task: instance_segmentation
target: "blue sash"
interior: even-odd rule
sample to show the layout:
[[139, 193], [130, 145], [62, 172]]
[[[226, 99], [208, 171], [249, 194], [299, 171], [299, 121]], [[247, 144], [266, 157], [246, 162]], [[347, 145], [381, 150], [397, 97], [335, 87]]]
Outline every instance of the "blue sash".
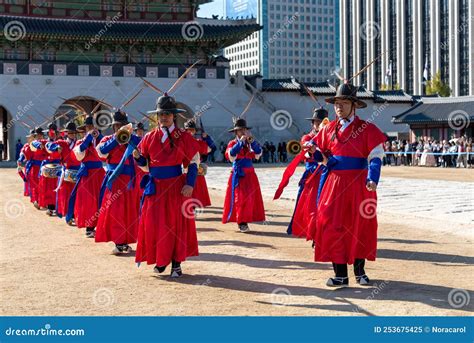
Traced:
[[235, 189], [239, 184], [239, 179], [245, 175], [243, 168], [249, 168], [253, 166], [252, 161], [253, 160], [246, 158], [242, 158], [244, 159], [238, 159], [233, 162], [233, 167], [232, 171], [233, 171], [231, 183], [231, 204], [229, 212], [227, 219], [227, 221], [229, 221], [233, 211], [234, 203], [235, 199], [234, 198]]
[[149, 167], [149, 173], [144, 175], [140, 183], [140, 188], [144, 189], [143, 195], [140, 204], [140, 211], [143, 204], [145, 197], [156, 194], [156, 187], [154, 179], [165, 179], [177, 177], [182, 175], [182, 169], [181, 165], [172, 165], [174, 166], [169, 166]]
[[[113, 175], [119, 165], [120, 164], [107, 164], [107, 171], [105, 175], [104, 179], [101, 186], [98, 205], [100, 209], [102, 202], [103, 197], [106, 188], [112, 189], [112, 184], [115, 179], [110, 183], [111, 176]], [[121, 165], [119, 172], [115, 174], [116, 178], [120, 175], [126, 175], [130, 176], [130, 180], [126, 189], [130, 189], [134, 187], [135, 173], [134, 165]]]
[[332, 170], [361, 170], [368, 169], [368, 163], [367, 158], [350, 157], [344, 156], [332, 155], [334, 156], [330, 156], [327, 162], [326, 167], [321, 176], [318, 190], [317, 203], [319, 202], [320, 195], [327, 178], [329, 174]]
[[103, 165], [101, 161], [92, 161], [88, 162], [85, 162], [81, 163], [80, 168], [79, 166], [77, 177], [77, 181], [71, 193], [68, 205], [68, 212], [66, 216], [66, 222], [70, 221], [74, 216], [74, 210], [78, 186], [82, 177], [88, 175], [88, 170], [91, 169], [97, 169], [102, 168]]

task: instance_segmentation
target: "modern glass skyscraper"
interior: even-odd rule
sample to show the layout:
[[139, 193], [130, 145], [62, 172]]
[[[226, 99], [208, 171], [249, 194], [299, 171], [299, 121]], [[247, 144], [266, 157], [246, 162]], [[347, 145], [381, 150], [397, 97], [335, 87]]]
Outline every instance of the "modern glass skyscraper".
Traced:
[[441, 74], [442, 80], [450, 86], [453, 96], [474, 95], [474, 12], [472, 0], [340, 0], [339, 6], [341, 66], [345, 78], [353, 75], [372, 59], [385, 53], [376, 64], [365, 73], [355, 79], [356, 83], [371, 89], [378, 89], [383, 85], [391, 86], [398, 85], [408, 93], [419, 95], [424, 94], [424, 82], [438, 72]]
[[339, 5], [338, 0], [226, 0], [226, 16], [230, 18], [241, 17], [255, 17], [263, 29], [240, 42], [225, 49], [225, 56], [230, 59], [231, 72], [242, 71], [244, 75], [259, 73], [265, 78], [285, 78], [293, 76], [303, 81], [324, 81], [330, 78], [338, 62], [336, 55], [339, 49], [338, 40], [337, 9]]

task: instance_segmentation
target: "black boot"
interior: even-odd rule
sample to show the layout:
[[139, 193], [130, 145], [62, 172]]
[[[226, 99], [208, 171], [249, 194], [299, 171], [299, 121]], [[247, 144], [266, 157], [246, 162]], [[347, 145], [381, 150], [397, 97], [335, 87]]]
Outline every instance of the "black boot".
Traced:
[[171, 277], [174, 278], [178, 278], [182, 276], [182, 274], [181, 263], [173, 260], [172, 262]]
[[167, 266], [166, 265], [164, 266], [160, 266], [156, 265], [154, 268], [154, 272], [160, 274], [164, 272]]
[[333, 278], [329, 278], [326, 284], [327, 286], [332, 287], [347, 287], [349, 283], [348, 281], [348, 277], [347, 264], [339, 264], [333, 263], [333, 268], [335, 273], [335, 277]]
[[243, 232], [244, 233], [249, 231], [250, 230], [248, 224], [246, 223], [239, 223], [238, 225], [240, 232]]
[[366, 275], [364, 267], [365, 267], [365, 259], [355, 259], [354, 264], [354, 272], [356, 279], [357, 283], [361, 285], [369, 285], [370, 281], [367, 275]]
[[95, 236], [95, 228], [93, 227], [87, 227], [86, 230], [86, 237], [89, 238], [94, 238]]

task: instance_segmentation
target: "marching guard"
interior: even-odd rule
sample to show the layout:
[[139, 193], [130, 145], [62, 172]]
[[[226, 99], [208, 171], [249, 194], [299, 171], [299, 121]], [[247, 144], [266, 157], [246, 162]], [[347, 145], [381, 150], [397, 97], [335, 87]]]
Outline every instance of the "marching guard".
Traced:
[[[66, 134], [65, 139], [59, 140], [57, 142], [58, 149], [60, 153], [62, 168], [61, 175], [56, 189], [57, 195], [56, 210], [57, 216], [61, 218], [67, 215], [70, 196], [77, 180], [77, 174], [80, 164], [75, 155], [73, 150], [77, 142], [77, 135], [78, 133], [76, 124], [73, 121], [66, 123], [65, 128], [61, 132]], [[72, 219], [66, 223], [72, 226], [74, 219]], [[53, 145], [50, 149], [56, 149]]]
[[236, 222], [240, 231], [245, 232], [249, 231], [248, 223], [261, 221], [265, 221], [265, 211], [259, 182], [253, 166], [252, 160], [260, 158], [262, 151], [260, 144], [254, 139], [250, 131], [251, 128], [247, 126], [246, 120], [242, 118], [238, 118], [235, 122], [233, 128], [228, 131], [234, 133], [236, 137], [229, 142], [226, 149], [225, 156], [233, 165], [228, 181], [223, 211], [222, 223]]
[[55, 190], [58, 184], [58, 176], [61, 170], [60, 161], [60, 154], [56, 141], [58, 137], [58, 129], [55, 123], [48, 124], [48, 139], [38, 140], [34, 143], [40, 143], [38, 147], [36, 144], [33, 145], [33, 150], [37, 148], [45, 151], [45, 158], [42, 162], [40, 168], [40, 175], [38, 187], [39, 191], [39, 198], [38, 202], [40, 207], [47, 208], [46, 214], [50, 216], [55, 215], [56, 205], [56, 195]]
[[138, 136], [132, 134], [133, 128], [129, 123], [128, 116], [120, 110], [114, 113], [112, 127], [114, 131], [113, 135], [105, 136], [96, 147], [99, 156], [107, 161], [107, 171], [101, 187], [99, 202], [100, 211], [96, 231], [95, 242], [107, 242], [112, 241], [116, 244], [111, 254], [118, 255], [131, 252], [132, 248], [128, 244], [136, 243], [138, 226], [139, 202], [139, 193], [135, 178], [135, 163], [131, 153], [138, 144], [140, 140]]
[[28, 135], [26, 135], [26, 142], [21, 149], [19, 157], [17, 161], [17, 169], [18, 173], [24, 182], [24, 196], [29, 197], [30, 195], [30, 186], [28, 181], [27, 176], [25, 173], [25, 167], [28, 160], [27, 155], [31, 155], [31, 153], [29, 153], [29, 147], [30, 143], [34, 140], [35, 136], [35, 129], [31, 129]]
[[[144, 136], [133, 154], [139, 166], [148, 173], [141, 181], [141, 185], [144, 189], [142, 201], [136, 256], [136, 263], [155, 264], [154, 271], [163, 274], [168, 264], [172, 264], [171, 277], [176, 278], [182, 275], [181, 264], [188, 256], [198, 256], [198, 245], [193, 206], [190, 202], [197, 173], [197, 165], [199, 161], [198, 147], [193, 137], [183, 129], [176, 128], [176, 115], [183, 110], [177, 108], [174, 98], [165, 94], [157, 99], [156, 110], [148, 113], [157, 114], [159, 126]], [[189, 169], [185, 177], [182, 172], [183, 167]]]
[[196, 140], [199, 148], [200, 160], [200, 164], [198, 170], [198, 174], [194, 188], [193, 194], [193, 198], [197, 200], [196, 206], [202, 207], [206, 207], [211, 206], [211, 202], [207, 185], [205, 177], [207, 170], [207, 165], [202, 162], [205, 156], [212, 152], [216, 150], [216, 146], [214, 142], [210, 136], [202, 130], [201, 134], [201, 138], [195, 137], [197, 130], [196, 123], [194, 119], [189, 119], [184, 125], [185, 130], [193, 136]]
[[78, 128], [79, 131], [85, 130], [85, 137], [77, 141], [73, 151], [77, 159], [81, 164], [77, 174], [77, 181], [71, 193], [68, 205], [68, 211], [66, 217], [67, 223], [74, 218], [78, 228], [86, 227], [86, 236], [89, 238], [94, 238], [99, 213], [99, 209], [98, 205], [101, 185], [105, 175], [102, 162], [97, 152], [96, 147], [102, 138], [101, 133], [94, 127], [94, 120], [92, 116], [87, 116], [84, 125]]
[[357, 283], [364, 285], [370, 284], [365, 271], [365, 260], [375, 260], [377, 243], [376, 190], [379, 181], [384, 150], [382, 145], [387, 137], [373, 124], [362, 120], [355, 114], [356, 109], [366, 107], [365, 103], [357, 98], [357, 88], [346, 82], [339, 86], [334, 97], [327, 98], [325, 101], [334, 105], [337, 118], [324, 127], [316, 137], [316, 143], [321, 154], [318, 160], [326, 160], [326, 169], [321, 176], [320, 189], [316, 219], [312, 221], [316, 226], [314, 239], [315, 245], [315, 260], [321, 262], [332, 262], [335, 276], [327, 281], [327, 285], [331, 287], [348, 286], [348, 277], [347, 264], [353, 264]]
[[40, 168], [43, 161], [46, 157], [46, 153], [44, 149], [42, 149], [42, 143], [39, 141], [44, 139], [43, 129], [39, 127], [35, 129], [35, 134], [34, 139], [25, 150], [24, 152], [27, 161], [25, 165], [25, 174], [29, 187], [30, 200], [34, 204], [35, 208], [40, 209], [39, 201], [40, 193], [39, 188], [40, 172]]

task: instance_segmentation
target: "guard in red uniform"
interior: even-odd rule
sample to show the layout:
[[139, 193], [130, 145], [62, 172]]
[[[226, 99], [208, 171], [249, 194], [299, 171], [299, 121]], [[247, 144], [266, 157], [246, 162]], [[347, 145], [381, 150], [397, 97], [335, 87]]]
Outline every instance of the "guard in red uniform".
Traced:
[[224, 203], [222, 223], [237, 222], [240, 232], [248, 232], [249, 228], [248, 223], [253, 222], [265, 221], [265, 211], [259, 182], [253, 166], [252, 160], [260, 158], [262, 151], [260, 144], [255, 140], [251, 134], [250, 129], [244, 119], [240, 118], [235, 121], [234, 127], [228, 131], [235, 133], [236, 138], [229, 142], [225, 153], [225, 157], [234, 164], [230, 174]]
[[[155, 264], [154, 271], [158, 273], [163, 273], [168, 265], [172, 262], [171, 277], [180, 277], [182, 273], [181, 264], [188, 256], [198, 256], [198, 246], [194, 214], [192, 195], [197, 173], [197, 166], [199, 157], [197, 144], [192, 136], [184, 130], [176, 128], [176, 114], [183, 111], [177, 108], [174, 98], [164, 95], [158, 98], [156, 110], [151, 112], [158, 115], [159, 127], [146, 134], [133, 154], [139, 166], [148, 173], [142, 180], [141, 185], [144, 189], [141, 210], [136, 257], [136, 263]], [[189, 169], [185, 177], [182, 173], [182, 167]]]
[[355, 113], [355, 109], [366, 107], [365, 103], [357, 98], [357, 88], [347, 83], [339, 85], [335, 97], [326, 98], [326, 102], [334, 104], [337, 118], [322, 129], [316, 137], [316, 143], [321, 154], [317, 160], [327, 159], [326, 169], [321, 178], [316, 222], [315, 245], [315, 261], [332, 262], [335, 276], [327, 281], [329, 287], [348, 286], [348, 277], [347, 264], [353, 264], [357, 283], [364, 285], [370, 284], [365, 271], [365, 259], [375, 261], [377, 241], [376, 190], [380, 176], [383, 153], [383, 147], [386, 137], [374, 124], [361, 120]]
[[40, 127], [35, 129], [35, 139], [29, 144], [29, 148], [25, 150], [25, 155], [28, 161], [25, 166], [25, 175], [28, 181], [31, 201], [37, 209], [41, 208], [39, 204], [40, 190], [39, 192], [40, 169], [42, 162], [47, 158], [45, 150], [42, 148], [42, 144], [40, 141], [44, 139], [43, 129]]
[[28, 135], [26, 135], [26, 142], [21, 149], [19, 157], [17, 161], [17, 169], [18, 173], [24, 182], [24, 196], [30, 196], [30, 188], [28, 180], [25, 171], [26, 164], [28, 161], [27, 155], [31, 155], [30, 147], [30, 143], [34, 140], [35, 136], [35, 130], [31, 129]]
[[39, 197], [38, 202], [40, 207], [47, 208], [46, 214], [52, 217], [55, 213], [56, 203], [56, 195], [55, 190], [58, 184], [58, 177], [61, 170], [60, 163], [60, 154], [56, 148], [57, 146], [55, 143], [58, 137], [58, 129], [56, 124], [52, 123], [48, 125], [48, 139], [36, 140], [41, 143], [40, 148], [44, 150], [46, 154], [46, 158], [42, 162], [40, 170], [40, 175], [38, 187], [39, 191]]
[[312, 156], [316, 150], [315, 138], [320, 129], [320, 126], [324, 119], [328, 117], [328, 112], [323, 108], [319, 108], [314, 110], [312, 118], [305, 118], [311, 121], [312, 127], [310, 132], [302, 137], [300, 143], [305, 153], [305, 170], [299, 182], [298, 194], [296, 200], [295, 209], [286, 233], [299, 237], [305, 237], [309, 240], [308, 227], [308, 214], [315, 211], [316, 205], [316, 197], [309, 196], [315, 188], [317, 192], [319, 184], [319, 180], [323, 167], [318, 164]]
[[[62, 170], [58, 185], [56, 189], [57, 197], [56, 208], [57, 216], [61, 218], [67, 215], [69, 199], [73, 189], [77, 180], [77, 174], [81, 163], [77, 159], [73, 150], [77, 142], [77, 136], [78, 132], [75, 122], [68, 122], [62, 132], [66, 133], [66, 139], [58, 140], [57, 143], [61, 158]], [[74, 217], [68, 222], [68, 225], [72, 225], [74, 221]], [[50, 149], [56, 149], [53, 145]]]
[[67, 223], [74, 217], [78, 228], [86, 227], [86, 236], [89, 238], [95, 238], [95, 229], [99, 214], [99, 207], [98, 207], [101, 185], [105, 175], [103, 167], [102, 161], [98, 155], [96, 148], [102, 138], [101, 134], [94, 126], [94, 121], [92, 116], [88, 116], [83, 127], [77, 129], [86, 132], [86, 136], [78, 141], [73, 151], [77, 159], [81, 164], [77, 174], [77, 181], [70, 196], [66, 218]]
[[121, 110], [114, 113], [112, 126], [114, 131], [114, 135], [104, 136], [96, 148], [100, 157], [107, 161], [107, 171], [102, 184], [99, 201], [100, 211], [96, 231], [95, 242], [112, 242], [116, 244], [111, 254], [118, 255], [131, 252], [132, 248], [128, 244], [136, 243], [138, 227], [139, 203], [139, 194], [135, 178], [135, 163], [131, 152], [136, 148], [140, 140], [136, 135], [132, 134], [133, 128], [128, 121], [128, 116]]
[[203, 161], [208, 154], [216, 150], [215, 144], [211, 137], [206, 133], [202, 131], [201, 137], [196, 137], [197, 128], [195, 120], [192, 119], [185, 122], [184, 126], [185, 130], [193, 136], [196, 140], [199, 148], [200, 160], [200, 164], [198, 170], [198, 175], [196, 179], [196, 183], [194, 187], [193, 198], [196, 199], [196, 206], [202, 207], [206, 207], [211, 206], [211, 202], [207, 185], [205, 177], [207, 170], [207, 164], [203, 163]]

